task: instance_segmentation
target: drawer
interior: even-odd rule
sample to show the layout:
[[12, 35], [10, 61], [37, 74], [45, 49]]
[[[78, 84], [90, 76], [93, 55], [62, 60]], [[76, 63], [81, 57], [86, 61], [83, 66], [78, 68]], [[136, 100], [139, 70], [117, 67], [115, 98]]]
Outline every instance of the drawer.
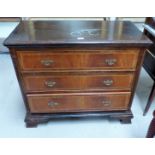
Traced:
[[123, 89], [124, 90], [131, 90], [132, 83], [133, 79], [133, 74], [106, 74], [104, 75], [39, 75], [35, 76], [31, 75], [25, 75], [23, 78], [25, 89], [28, 92], [41, 92], [46, 91], [44, 92], [51, 91], [62, 91], [83, 90], [81, 91], [88, 90], [94, 90], [92, 91], [99, 90], [106, 90], [104, 91], [113, 90], [119, 90]]
[[78, 94], [70, 94], [66, 93], [62, 94], [53, 94], [43, 95], [39, 94], [33, 95], [29, 95], [27, 96], [29, 105], [30, 107], [30, 111], [33, 113], [49, 113], [68, 112], [83, 112], [98, 111], [102, 111], [127, 110], [130, 98], [130, 94], [129, 92], [125, 92], [126, 93], [96, 93], [90, 94], [92, 93]]
[[77, 69], [82, 70], [110, 70], [108, 69], [115, 70], [135, 70], [137, 62], [138, 54], [139, 52], [136, 50], [121, 50], [117, 51], [113, 50], [104, 50], [96, 52], [91, 51], [79, 52], [75, 51], [75, 52], [52, 51], [52, 52], [45, 51], [41, 52], [33, 51], [25, 51], [23, 52], [17, 51], [17, 54], [19, 62], [20, 67], [22, 71], [44, 71], [65, 70], [73, 70]]

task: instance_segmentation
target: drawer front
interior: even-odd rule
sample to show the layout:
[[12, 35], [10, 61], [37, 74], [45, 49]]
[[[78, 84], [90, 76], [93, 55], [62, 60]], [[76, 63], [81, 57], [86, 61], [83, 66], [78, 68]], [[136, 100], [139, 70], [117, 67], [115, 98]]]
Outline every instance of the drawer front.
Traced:
[[128, 92], [124, 93], [120, 93], [120, 94], [115, 93], [111, 94], [106, 93], [96, 94], [98, 93], [90, 94], [88, 93], [83, 95], [81, 94], [59, 94], [39, 95], [29, 95], [27, 96], [29, 105], [30, 107], [30, 111], [33, 113], [49, 113], [68, 112], [81, 112], [100, 111], [106, 111], [123, 110], [127, 110], [130, 98], [130, 93]]
[[43, 75], [33, 76], [27, 75], [23, 78], [26, 91], [29, 92], [41, 92], [46, 91], [44, 92], [51, 91], [63, 91], [82, 90], [94, 90], [92, 91], [99, 90], [122, 90], [120, 89], [127, 90], [131, 90], [132, 83], [133, 79], [133, 75], [131, 74], [108, 74], [106, 75], [61, 75], [56, 76], [54, 75]]
[[21, 70], [26, 71], [50, 71], [59, 69], [60, 70], [72, 70], [76, 69], [87, 70], [87, 69], [92, 70], [101, 70], [99, 69], [106, 70], [112, 69], [119, 70], [124, 70], [128, 69], [131, 70], [135, 70], [137, 62], [138, 55], [138, 51], [134, 50], [133, 51], [127, 50], [117, 51], [117, 52], [112, 50], [106, 51], [102, 50], [104, 51], [96, 52], [88, 52], [90, 51], [82, 52], [45, 52], [47, 51], [41, 52], [19, 52], [18, 50], [17, 54]]

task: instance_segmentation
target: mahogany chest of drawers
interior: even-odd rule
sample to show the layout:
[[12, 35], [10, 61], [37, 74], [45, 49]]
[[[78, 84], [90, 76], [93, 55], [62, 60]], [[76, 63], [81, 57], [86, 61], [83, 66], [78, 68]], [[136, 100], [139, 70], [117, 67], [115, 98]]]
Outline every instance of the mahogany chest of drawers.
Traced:
[[124, 123], [130, 123], [133, 115], [130, 109], [134, 94], [145, 50], [152, 42], [140, 32], [131, 22], [111, 21], [79, 21], [22, 21], [6, 40], [4, 44], [9, 47], [11, 55], [24, 100], [27, 111], [25, 120], [27, 127], [37, 126], [37, 124], [47, 122], [52, 119], [72, 117], [105, 116], [109, 118], [119, 119]]

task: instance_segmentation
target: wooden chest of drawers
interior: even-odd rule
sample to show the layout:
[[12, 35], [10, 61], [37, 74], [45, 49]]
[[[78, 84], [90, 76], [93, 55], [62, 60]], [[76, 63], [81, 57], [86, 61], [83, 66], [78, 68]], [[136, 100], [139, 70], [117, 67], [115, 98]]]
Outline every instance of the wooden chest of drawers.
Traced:
[[20, 22], [18, 26], [6, 40], [5, 45], [9, 47], [16, 72], [27, 110], [26, 121], [27, 127], [32, 127], [40, 123], [46, 122], [54, 118], [78, 117], [93, 116], [106, 116], [110, 118], [116, 118], [125, 123], [130, 123], [133, 116], [130, 109], [144, 54], [145, 48], [151, 44], [150, 40], [145, 37], [132, 23], [128, 22], [82, 21], [30, 21]]

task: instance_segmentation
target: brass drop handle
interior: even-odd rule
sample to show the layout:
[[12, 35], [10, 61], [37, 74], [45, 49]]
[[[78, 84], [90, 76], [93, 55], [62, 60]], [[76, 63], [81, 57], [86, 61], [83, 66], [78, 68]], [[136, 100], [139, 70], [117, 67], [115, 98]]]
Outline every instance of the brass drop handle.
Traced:
[[48, 102], [48, 104], [49, 107], [54, 107], [59, 105], [59, 103], [57, 102], [52, 101]]
[[113, 66], [115, 63], [116, 65], [117, 59], [113, 58], [109, 58], [111, 59], [105, 59], [105, 63], [109, 66]]
[[46, 59], [48, 60], [41, 60], [41, 64], [47, 67], [54, 63], [54, 61], [52, 60]]
[[105, 107], [106, 105], [106, 107], [111, 105], [113, 103], [109, 100], [103, 100], [102, 102]]
[[45, 81], [45, 84], [46, 86], [51, 88], [52, 87], [57, 83], [53, 81]]
[[105, 80], [103, 80], [102, 83], [107, 86], [111, 86], [113, 84], [113, 80], [109, 79]]

